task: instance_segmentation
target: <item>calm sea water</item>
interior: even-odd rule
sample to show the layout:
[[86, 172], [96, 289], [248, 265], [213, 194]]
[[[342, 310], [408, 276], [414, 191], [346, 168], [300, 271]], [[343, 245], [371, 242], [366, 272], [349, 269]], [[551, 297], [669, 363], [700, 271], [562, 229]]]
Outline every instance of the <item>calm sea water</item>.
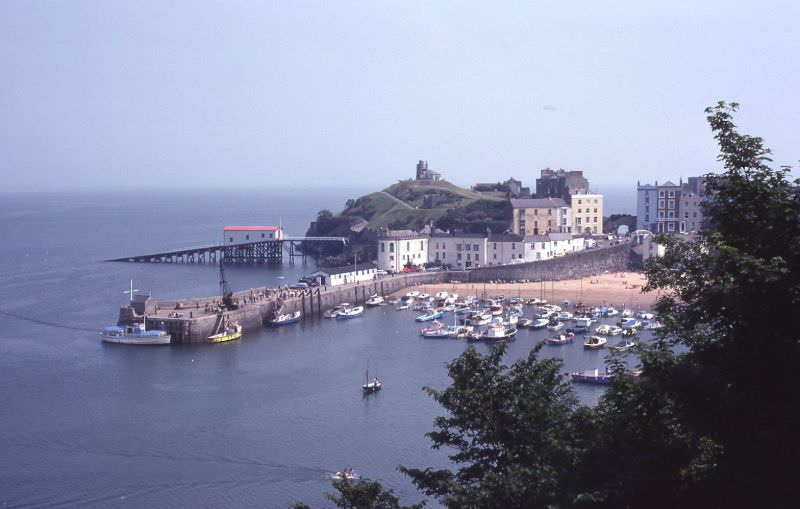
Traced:
[[[392, 488], [406, 503], [420, 498], [408, 481], [396, 471], [397, 464], [438, 467], [446, 464], [444, 452], [432, 451], [424, 435], [441, 409], [420, 390], [425, 384], [441, 389], [447, 382], [445, 364], [466, 348], [463, 342], [421, 339], [412, 312], [400, 312], [388, 307], [368, 310], [363, 318], [347, 321], [309, 320], [291, 328], [254, 332], [234, 344], [139, 348], [101, 344], [96, 330], [115, 321], [130, 278], [139, 289], [161, 298], [213, 295], [219, 290], [215, 266], [108, 263], [103, 259], [216, 242], [224, 224], [282, 223], [290, 235], [301, 234], [320, 208], [338, 209], [351, 192], [275, 192], [242, 193], [152, 194], [0, 194], [0, 469], [0, 504], [4, 507], [156, 507], [245, 508], [284, 507], [297, 500], [328, 507], [323, 494], [330, 489], [329, 473], [350, 466]], [[289, 264], [279, 267], [232, 267], [227, 274], [235, 290], [294, 280], [315, 267]], [[604, 352], [584, 352], [579, 344], [544, 349], [544, 355], [562, 355], [569, 370], [601, 367]], [[368, 359], [386, 383], [383, 392], [363, 398], [360, 389]], [[524, 355], [547, 333], [523, 331], [510, 348], [509, 361]], [[594, 402], [601, 389], [579, 386], [579, 394], [585, 402]]]

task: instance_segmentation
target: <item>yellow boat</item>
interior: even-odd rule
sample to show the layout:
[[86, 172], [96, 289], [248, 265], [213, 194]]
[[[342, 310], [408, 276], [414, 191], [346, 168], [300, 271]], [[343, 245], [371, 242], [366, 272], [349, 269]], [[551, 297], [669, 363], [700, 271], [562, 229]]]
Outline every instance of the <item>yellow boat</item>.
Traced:
[[209, 342], [214, 343], [219, 343], [234, 340], [241, 338], [242, 334], [242, 329], [241, 325], [235, 324], [230, 325], [222, 332], [208, 337]]

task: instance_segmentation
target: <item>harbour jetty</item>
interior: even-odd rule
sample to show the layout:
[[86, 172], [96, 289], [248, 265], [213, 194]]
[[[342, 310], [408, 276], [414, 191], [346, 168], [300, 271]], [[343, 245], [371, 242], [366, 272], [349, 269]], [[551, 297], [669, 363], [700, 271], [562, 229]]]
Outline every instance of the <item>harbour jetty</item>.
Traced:
[[223, 309], [221, 296], [172, 300], [157, 300], [149, 296], [137, 295], [131, 304], [122, 307], [119, 313], [118, 326], [141, 322], [146, 314], [148, 324], [171, 334], [173, 343], [206, 343], [225, 320], [238, 322], [245, 331], [261, 328], [267, 325], [281, 307], [284, 312], [300, 311], [305, 318], [320, 317], [325, 310], [344, 302], [363, 304], [372, 294], [387, 295], [409, 287], [457, 282], [474, 283], [500, 279], [511, 280], [548, 281], [570, 279], [626, 270], [629, 261], [630, 245], [622, 244], [615, 246], [583, 252], [558, 259], [466, 271], [433, 271], [384, 276], [368, 281], [332, 286], [325, 286], [296, 290], [285, 288], [256, 288], [234, 293], [231, 298], [238, 304], [234, 309]]

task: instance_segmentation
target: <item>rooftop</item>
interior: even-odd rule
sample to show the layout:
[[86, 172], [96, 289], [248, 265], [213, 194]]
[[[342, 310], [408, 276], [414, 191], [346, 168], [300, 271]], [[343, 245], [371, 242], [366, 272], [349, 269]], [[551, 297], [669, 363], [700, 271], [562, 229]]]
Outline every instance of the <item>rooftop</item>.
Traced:
[[547, 208], [568, 207], [567, 203], [561, 198], [555, 198], [550, 197], [546, 198], [511, 198], [511, 204], [513, 208]]

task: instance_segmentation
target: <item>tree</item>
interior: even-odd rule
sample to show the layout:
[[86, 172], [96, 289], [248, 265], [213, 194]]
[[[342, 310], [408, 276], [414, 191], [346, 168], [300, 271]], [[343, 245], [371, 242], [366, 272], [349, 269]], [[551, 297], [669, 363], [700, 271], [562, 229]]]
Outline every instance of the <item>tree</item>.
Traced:
[[[344, 509], [421, 509], [425, 506], [424, 502], [407, 506], [400, 505], [398, 498], [394, 496], [392, 490], [385, 490], [379, 482], [367, 480], [352, 481], [342, 480], [333, 480], [333, 486], [338, 493], [325, 495], [338, 507]], [[312, 509], [308, 505], [301, 503], [292, 504], [292, 509]]]
[[[708, 198], [703, 205], [710, 229], [704, 239], [686, 243], [669, 237], [661, 239], [667, 244], [665, 257], [650, 260], [645, 269], [648, 281], [644, 290], [664, 292], [655, 308], [666, 326], [642, 355], [644, 374], [642, 384], [614, 387], [598, 405], [597, 414], [605, 419], [606, 433], [627, 430], [628, 439], [618, 440], [617, 447], [627, 447], [637, 454], [646, 453], [663, 466], [659, 479], [652, 478], [653, 470], [615, 464], [608, 477], [627, 481], [626, 487], [606, 499], [629, 503], [637, 497], [637, 487], [648, 486], [651, 494], [656, 483], [674, 495], [661, 494], [660, 503], [689, 507], [729, 506], [799, 507], [800, 499], [793, 485], [800, 476], [800, 395], [799, 391], [800, 342], [792, 316], [800, 307], [800, 204], [797, 185], [787, 181], [788, 168], [773, 169], [762, 139], [738, 133], [731, 117], [739, 105], [722, 103], [707, 110], [709, 123], [720, 146], [720, 159], [726, 171], [720, 175], [707, 175]], [[621, 424], [642, 417], [623, 429]]]
[[446, 447], [455, 451], [448, 456], [458, 467], [457, 471], [407, 468], [400, 467], [425, 494], [435, 497], [448, 508], [506, 508], [555, 506], [567, 503], [571, 498], [561, 483], [574, 463], [578, 452], [572, 439], [574, 432], [573, 413], [577, 406], [575, 394], [563, 375], [561, 359], [538, 359], [537, 355], [543, 344], [534, 347], [527, 358], [519, 360], [509, 367], [501, 363], [506, 347], [502, 344], [494, 347], [487, 355], [482, 355], [471, 347], [447, 366], [452, 384], [440, 392], [431, 388], [424, 388], [444, 409], [448, 415], [435, 418], [436, 430], [427, 434], [436, 449]]

